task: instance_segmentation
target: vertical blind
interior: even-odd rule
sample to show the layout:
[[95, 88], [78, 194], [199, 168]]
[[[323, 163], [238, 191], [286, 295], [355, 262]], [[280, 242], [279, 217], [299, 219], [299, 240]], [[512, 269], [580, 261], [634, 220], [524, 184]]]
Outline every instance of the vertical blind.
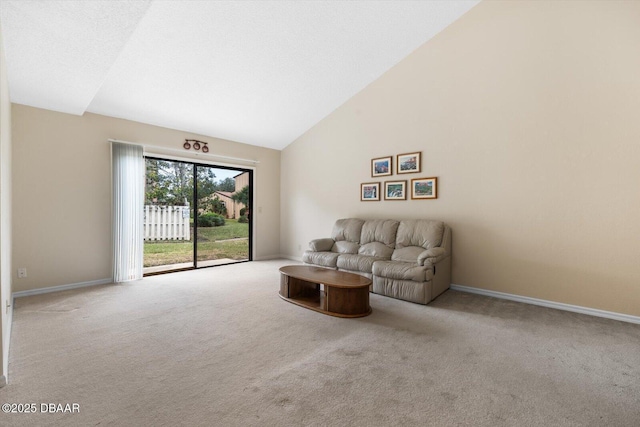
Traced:
[[112, 142], [113, 218], [113, 282], [123, 282], [142, 278], [143, 258], [144, 185], [145, 169], [142, 146], [116, 142]]

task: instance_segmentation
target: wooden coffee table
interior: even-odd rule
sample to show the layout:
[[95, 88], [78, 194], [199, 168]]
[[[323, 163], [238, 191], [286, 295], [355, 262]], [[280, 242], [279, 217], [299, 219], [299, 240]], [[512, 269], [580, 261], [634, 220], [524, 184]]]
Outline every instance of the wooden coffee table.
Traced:
[[326, 314], [339, 317], [361, 317], [369, 315], [372, 311], [369, 302], [369, 287], [372, 283], [370, 279], [356, 274], [305, 265], [283, 266], [279, 270], [281, 274], [280, 289], [280, 297], [289, 302]]

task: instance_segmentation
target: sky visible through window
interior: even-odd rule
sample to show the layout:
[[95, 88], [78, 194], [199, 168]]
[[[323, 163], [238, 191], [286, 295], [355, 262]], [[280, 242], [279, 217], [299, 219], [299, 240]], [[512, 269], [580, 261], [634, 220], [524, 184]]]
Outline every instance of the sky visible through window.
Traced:
[[237, 175], [243, 172], [239, 170], [224, 169], [220, 169], [214, 168], [213, 171], [216, 177], [215, 179], [217, 183], [218, 182], [223, 180], [226, 178], [232, 178]]

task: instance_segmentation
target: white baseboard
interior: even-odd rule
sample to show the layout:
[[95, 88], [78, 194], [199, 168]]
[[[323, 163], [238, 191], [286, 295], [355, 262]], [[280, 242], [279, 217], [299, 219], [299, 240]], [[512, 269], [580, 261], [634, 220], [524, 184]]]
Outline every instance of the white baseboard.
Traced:
[[113, 283], [113, 279], [109, 278], [103, 279], [69, 284], [29, 290], [13, 292], [12, 297], [17, 298], [41, 294], [68, 290], [85, 287], [108, 284]]
[[541, 306], [556, 309], [584, 314], [599, 317], [637, 324], [640, 324], [640, 317], [636, 316], [585, 307], [567, 304], [512, 294], [460, 285], [451, 284], [450, 288], [457, 291], [472, 293], [492, 297]]

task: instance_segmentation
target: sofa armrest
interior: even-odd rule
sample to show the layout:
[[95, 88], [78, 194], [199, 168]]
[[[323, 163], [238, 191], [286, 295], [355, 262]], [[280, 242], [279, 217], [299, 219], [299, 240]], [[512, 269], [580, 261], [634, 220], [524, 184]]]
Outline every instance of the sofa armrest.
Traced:
[[444, 248], [438, 247], [433, 248], [423, 251], [418, 257], [418, 265], [422, 266], [435, 264], [439, 262], [443, 259], [448, 255], [447, 251]]
[[309, 247], [311, 251], [320, 252], [330, 251], [334, 244], [334, 240], [330, 238], [324, 238], [320, 239], [314, 239], [309, 243]]

